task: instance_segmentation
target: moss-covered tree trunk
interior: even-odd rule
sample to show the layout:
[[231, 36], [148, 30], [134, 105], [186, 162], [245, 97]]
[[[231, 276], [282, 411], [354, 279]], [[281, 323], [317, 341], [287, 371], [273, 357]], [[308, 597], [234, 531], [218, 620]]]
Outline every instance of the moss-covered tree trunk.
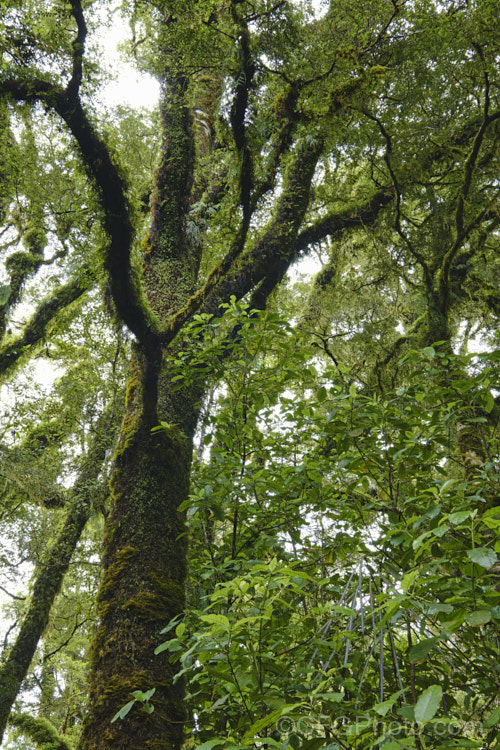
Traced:
[[[86, 721], [81, 746], [87, 750], [91, 748], [122, 748], [138, 749], [179, 747], [182, 737], [184, 713], [181, 683], [171, 684], [176, 669], [164, 654], [155, 657], [154, 651], [161, 641], [160, 632], [168, 621], [183, 610], [186, 569], [186, 537], [183, 533], [183, 517], [178, 508], [188, 493], [192, 439], [195, 423], [195, 411], [188, 402], [161, 414], [177, 424], [169, 429], [152, 432], [154, 425], [144, 414], [141, 401], [144, 375], [135, 361], [130, 381], [127, 417], [124, 422], [111, 482], [112, 506], [106, 525], [103, 554], [103, 572], [98, 601], [99, 627], [94, 638], [91, 655], [90, 711]], [[111, 723], [110, 718], [132, 698], [131, 691], [156, 689], [152, 702], [155, 709], [149, 716], [138, 703], [124, 719]]]
[[0, 668], [0, 745], [12, 706], [20, 690], [36, 651], [39, 641], [47, 627], [52, 606], [61, 587], [75, 549], [90, 516], [97, 503], [97, 497], [101, 484], [100, 476], [106, 452], [112, 444], [116, 420], [110, 409], [103, 414], [99, 423], [94, 442], [86, 458], [80, 475], [75, 485], [67, 513], [57, 536], [35, 574], [31, 598], [16, 639], [11, 649], [4, 654]]
[[[166, 623], [185, 609], [186, 549], [183, 515], [178, 508], [188, 495], [193, 438], [196, 426], [198, 395], [194, 391], [172, 390], [166, 357], [169, 352], [157, 342], [136, 344], [130, 369], [126, 409], [110, 482], [111, 508], [106, 522], [103, 549], [103, 571], [98, 597], [99, 624], [91, 650], [90, 710], [85, 722], [80, 746], [86, 750], [122, 748], [141, 750], [179, 747], [182, 740], [184, 713], [182, 681], [173, 684], [174, 668], [165, 653], [155, 656], [154, 651], [161, 641], [160, 634]], [[185, 240], [185, 222], [192, 182], [192, 141], [189, 110], [184, 102], [185, 81], [179, 79], [171, 81], [165, 93], [162, 110], [164, 137], [161, 162], [157, 174], [151, 229], [145, 242], [144, 287], [148, 302], [161, 324], [187, 302], [195, 287], [199, 262], [195, 252]], [[153, 713], [148, 714], [138, 702], [124, 719], [111, 720], [118, 710], [132, 698], [131, 691], [155, 688]]]

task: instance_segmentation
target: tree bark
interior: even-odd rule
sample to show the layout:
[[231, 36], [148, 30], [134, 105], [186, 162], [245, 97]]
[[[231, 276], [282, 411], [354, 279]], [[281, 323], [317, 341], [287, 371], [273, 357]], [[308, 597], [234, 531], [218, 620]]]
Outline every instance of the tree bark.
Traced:
[[60, 589], [74, 551], [96, 503], [96, 490], [100, 485], [99, 475], [101, 471], [106, 451], [112, 443], [113, 433], [113, 419], [104, 414], [98, 426], [94, 443], [85, 460], [84, 466], [74, 488], [71, 502], [65, 519], [57, 538], [48, 551], [45, 559], [36, 575], [29, 606], [14, 645], [3, 661], [0, 670], [0, 745], [12, 706], [18, 694], [36, 651], [39, 641], [47, 626], [52, 605]]
[[[176, 670], [165, 653], [155, 656], [163, 626], [184, 610], [187, 549], [183, 514], [177, 510], [188, 494], [192, 450], [201, 394], [197, 388], [172, 390], [165, 347], [149, 342], [135, 345], [128, 381], [126, 409], [110, 482], [111, 508], [106, 522], [103, 546], [103, 569], [97, 604], [99, 623], [90, 651], [91, 671], [89, 709], [79, 746], [84, 750], [127, 747], [131, 750], [181, 747], [184, 718], [183, 682], [172, 683]], [[196, 251], [186, 240], [185, 223], [191, 189], [193, 149], [189, 108], [185, 104], [186, 83], [180, 77], [165, 87], [162, 105], [163, 135], [162, 154], [157, 173], [150, 234], [145, 242], [144, 288], [147, 302], [160, 322], [184, 305], [194, 291], [199, 264]], [[147, 714], [138, 702], [123, 720], [110, 721], [120, 708], [132, 698], [131, 691], [155, 688], [153, 713]]]

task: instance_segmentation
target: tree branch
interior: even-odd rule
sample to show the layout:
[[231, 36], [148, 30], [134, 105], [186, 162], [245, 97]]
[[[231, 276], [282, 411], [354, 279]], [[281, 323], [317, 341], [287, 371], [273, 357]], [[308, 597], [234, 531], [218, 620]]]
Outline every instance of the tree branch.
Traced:
[[310, 246], [318, 243], [328, 236], [333, 236], [345, 229], [359, 227], [373, 223], [383, 207], [389, 204], [394, 198], [394, 192], [391, 188], [377, 192], [365, 202], [354, 207], [350, 207], [344, 211], [332, 214], [318, 220], [312, 225], [301, 232], [298, 236], [295, 243], [295, 251], [297, 255]]
[[95, 186], [104, 216], [104, 227], [109, 239], [104, 265], [109, 273], [111, 293], [119, 315], [144, 348], [149, 349], [157, 344], [158, 337], [152, 314], [141, 292], [139, 283], [132, 270], [131, 263], [131, 254], [134, 237], [134, 230], [131, 219], [132, 212], [126, 195], [127, 187], [105, 143], [99, 136], [86, 115], [75, 89], [71, 96], [59, 87], [42, 79], [26, 82], [11, 78], [0, 81], [0, 93], [7, 94], [17, 100], [31, 103], [39, 101], [56, 112], [64, 121], [77, 142], [84, 164]]
[[10, 723], [26, 735], [40, 748], [50, 748], [50, 750], [74, 750], [61, 735], [60, 736], [55, 727], [45, 718], [37, 718], [25, 713], [13, 714], [10, 718]]
[[73, 100], [77, 98], [82, 80], [83, 66], [83, 59], [85, 51], [85, 42], [87, 34], [87, 29], [83, 12], [80, 0], [70, 0], [72, 13], [77, 25], [77, 34], [72, 44], [73, 60], [73, 67], [72, 76], [67, 86], [66, 91], [69, 99]]
[[0, 744], [11, 709], [32, 661], [39, 641], [47, 626], [52, 605], [61, 587], [74, 551], [89, 518], [95, 506], [96, 494], [101, 486], [100, 476], [107, 449], [112, 445], [117, 426], [117, 416], [110, 406], [103, 414], [98, 423], [94, 440], [84, 460], [82, 468], [73, 488], [72, 497], [66, 517], [57, 537], [48, 550], [41, 565], [37, 569], [30, 602], [14, 645], [0, 667]]
[[81, 297], [92, 285], [95, 279], [95, 272], [89, 270], [81, 277], [74, 279], [67, 284], [56, 289], [52, 296], [42, 302], [26, 326], [23, 333], [19, 337], [0, 348], [0, 377], [6, 373], [25, 355], [27, 351], [42, 341], [50, 324], [56, 317], [59, 312]]

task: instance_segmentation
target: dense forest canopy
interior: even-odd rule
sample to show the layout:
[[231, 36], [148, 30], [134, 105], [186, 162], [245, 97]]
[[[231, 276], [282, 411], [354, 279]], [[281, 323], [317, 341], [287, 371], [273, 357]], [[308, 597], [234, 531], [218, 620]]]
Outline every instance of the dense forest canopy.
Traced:
[[[298, 0], [126, 0], [119, 6], [106, 0], [0, 0], [0, 379], [0, 540], [3, 651], [0, 663], [0, 737], [11, 750], [195, 749], [500, 748], [499, 334], [500, 296], [500, 18], [495, 0], [396, 0], [305, 2]], [[110, 77], [99, 46], [118, 11], [129, 25], [123, 59], [161, 84], [161, 103], [148, 109], [103, 105], [100, 94]]]

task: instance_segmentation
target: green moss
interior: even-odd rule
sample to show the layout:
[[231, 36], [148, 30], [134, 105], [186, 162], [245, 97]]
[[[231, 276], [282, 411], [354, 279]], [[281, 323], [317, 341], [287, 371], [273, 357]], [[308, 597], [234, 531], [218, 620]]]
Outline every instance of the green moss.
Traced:
[[118, 584], [122, 579], [122, 573], [129, 564], [129, 562], [140, 554], [140, 550], [131, 546], [127, 546], [117, 552], [115, 562], [105, 571], [101, 585], [99, 595], [101, 600], [106, 598], [108, 594], [115, 590]]
[[28, 274], [40, 264], [40, 258], [33, 254], [32, 253], [19, 251], [12, 254], [6, 259], [5, 264], [7, 269], [11, 275], [24, 275]]
[[10, 723], [17, 728], [34, 742], [36, 746], [42, 750], [73, 750], [68, 743], [57, 731], [55, 727], [47, 720], [43, 718], [35, 718], [27, 714], [13, 714], [10, 719]]
[[132, 692], [136, 690], [147, 690], [151, 685], [151, 677], [148, 672], [140, 670], [130, 671], [125, 675], [115, 675], [109, 678], [102, 684], [99, 696], [95, 703], [95, 707], [98, 711], [103, 708], [108, 707], [110, 703], [115, 704], [117, 710], [123, 705], [130, 700]]
[[169, 610], [170, 612], [169, 602], [165, 597], [153, 592], [143, 591], [138, 593], [127, 601], [122, 606], [122, 610], [127, 611], [131, 611], [139, 615], [143, 620], [154, 621], [158, 620], [165, 621], [169, 618]]
[[120, 435], [120, 439], [114, 455], [114, 462], [117, 463], [123, 456], [129, 448], [139, 428], [140, 422], [140, 415], [137, 409], [131, 407], [136, 397], [137, 391], [140, 386], [140, 380], [138, 374], [132, 372], [127, 381], [125, 398], [126, 408], [126, 412], [121, 426]]
[[148, 578], [152, 587], [150, 591], [142, 591], [137, 593], [121, 606], [124, 611], [130, 610], [149, 621], [168, 621], [175, 614], [183, 610], [185, 599], [183, 586], [177, 581], [167, 577], [153, 573], [149, 573]]

